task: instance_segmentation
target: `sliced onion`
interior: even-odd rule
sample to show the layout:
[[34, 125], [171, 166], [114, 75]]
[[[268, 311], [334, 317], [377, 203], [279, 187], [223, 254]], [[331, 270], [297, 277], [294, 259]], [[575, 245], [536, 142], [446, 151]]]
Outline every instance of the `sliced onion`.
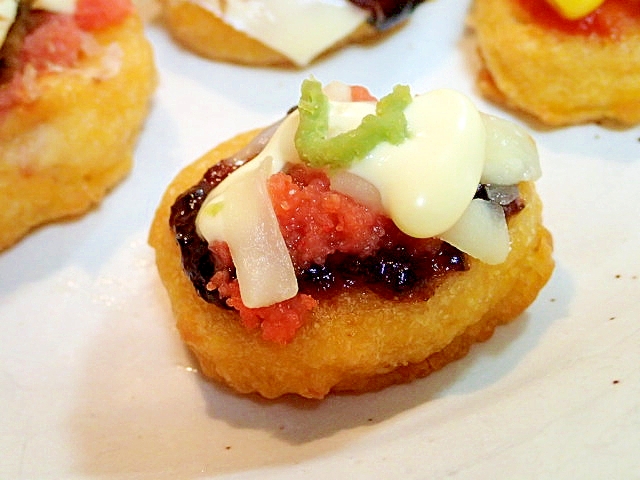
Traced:
[[77, 0], [33, 0], [31, 7], [32, 10], [40, 9], [41, 10], [46, 10], [52, 12], [72, 15], [74, 13], [77, 7], [76, 8]]
[[509, 233], [503, 210], [499, 205], [482, 199], [474, 199], [457, 223], [450, 229], [438, 237], [482, 262], [489, 264], [498, 264], [504, 262], [510, 250], [510, 240]]
[[383, 212], [383, 207], [379, 190], [371, 183], [359, 176], [344, 170], [340, 170], [331, 176], [331, 189], [348, 196], [375, 212]]
[[323, 87], [323, 91], [331, 101], [344, 102], [350, 102], [352, 99], [351, 86], [342, 82], [336, 81], [332, 81]]
[[249, 172], [227, 187], [224, 197], [224, 205], [220, 212], [224, 226], [224, 237], [228, 245], [236, 270], [242, 301], [247, 307], [254, 308], [269, 306], [297, 295], [298, 287], [294, 267], [280, 230], [278, 222], [269, 197], [266, 184], [271, 168], [270, 158], [266, 157], [259, 167]]
[[502, 206], [507, 205], [519, 198], [519, 190], [517, 185], [495, 185], [489, 184], [485, 186], [485, 190], [489, 199], [490, 200]]
[[481, 182], [487, 184], [514, 185], [522, 181], [536, 181], [541, 175], [541, 171], [537, 149], [534, 141], [524, 128], [508, 120], [485, 114], [481, 114], [486, 128], [486, 159]]
[[225, 160], [231, 164], [236, 165], [241, 165], [255, 157], [263, 150], [278, 128], [287, 117], [283, 117], [283, 118], [260, 131], [247, 145], [227, 159]]

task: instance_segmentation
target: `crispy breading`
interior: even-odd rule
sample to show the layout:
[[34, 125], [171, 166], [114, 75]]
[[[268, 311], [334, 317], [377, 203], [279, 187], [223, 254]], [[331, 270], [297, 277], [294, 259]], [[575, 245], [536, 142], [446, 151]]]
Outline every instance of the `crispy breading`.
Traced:
[[[209, 11], [191, 1], [175, 0], [161, 0], [163, 11], [162, 15], [167, 28], [175, 39], [186, 48], [204, 57], [215, 60], [255, 66], [295, 67], [294, 63], [281, 53], [274, 50], [261, 42], [234, 28]], [[328, 50], [324, 54], [334, 51], [348, 44], [378, 41], [400, 28], [405, 22], [383, 32], [379, 31], [371, 25], [364, 23], [345, 39], [335, 44]]]
[[237, 312], [220, 308], [201, 299], [182, 269], [180, 251], [169, 225], [170, 208], [178, 195], [197, 182], [208, 167], [243, 147], [256, 132], [250, 132], [236, 137], [214, 149], [178, 174], [168, 188], [158, 208], [150, 230], [149, 242], [155, 250], [160, 277], [167, 290], [182, 338], [198, 360], [204, 375], [226, 384], [243, 393], [256, 392], [270, 399], [292, 392], [308, 398], [321, 398], [331, 391], [368, 391], [423, 376], [466, 354], [473, 342], [488, 340], [496, 326], [513, 320], [533, 301], [553, 270], [551, 235], [541, 224], [541, 203], [531, 183], [520, 184], [526, 208], [509, 221], [513, 249], [505, 263], [492, 267], [472, 260], [470, 270], [448, 275], [428, 301], [416, 302], [388, 301], [369, 291], [349, 290], [330, 300], [324, 301], [313, 312], [311, 321], [301, 329], [289, 345], [280, 345], [263, 340], [258, 333], [250, 332], [241, 326]]
[[600, 38], [596, 36], [575, 35], [551, 30], [531, 21], [515, 0], [475, 0], [472, 6], [470, 20], [483, 66], [478, 76], [478, 87], [485, 96], [496, 103], [527, 113], [550, 127], [601, 121], [630, 125], [640, 122], [640, 27], [630, 27], [620, 39]]
[[109, 72], [110, 65], [102, 65], [103, 56], [86, 60], [76, 68], [44, 75], [37, 80], [37, 100], [19, 105], [1, 114], [0, 123], [0, 204], [0, 250], [7, 248], [38, 225], [58, 219], [78, 215], [96, 205], [110, 189], [131, 170], [133, 149], [150, 104], [149, 100], [157, 81], [151, 48], [144, 36], [140, 20], [133, 15], [122, 24], [94, 33], [95, 39], [115, 57], [109, 60], [121, 65], [116, 72]]

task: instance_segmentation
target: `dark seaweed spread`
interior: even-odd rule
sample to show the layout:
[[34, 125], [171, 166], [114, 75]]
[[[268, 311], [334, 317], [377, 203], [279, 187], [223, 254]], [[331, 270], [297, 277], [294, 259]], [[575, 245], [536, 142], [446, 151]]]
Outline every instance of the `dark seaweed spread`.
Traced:
[[395, 0], [349, 0], [358, 7], [368, 10], [371, 14], [369, 22], [379, 30], [384, 30], [389, 28], [406, 19], [411, 14], [415, 7], [425, 0], [411, 0], [407, 1]]
[[[384, 298], [427, 299], [432, 293], [435, 282], [449, 272], [464, 271], [468, 266], [465, 254], [448, 244], [436, 239], [415, 239], [401, 232], [389, 220], [389, 227], [379, 250], [372, 255], [364, 257], [358, 255], [337, 253], [329, 255], [324, 265], [311, 265], [298, 272], [299, 291], [320, 298], [329, 298], [348, 288], [369, 288]], [[205, 301], [227, 307], [220, 298], [217, 291], [208, 289], [207, 285], [217, 268], [215, 257], [209, 248], [208, 243], [197, 234], [195, 220], [201, 206], [210, 191], [232, 172], [241, 166], [244, 161], [232, 160], [223, 160], [210, 168], [198, 183], [178, 197], [171, 209], [170, 224], [181, 250], [183, 267], [198, 293]], [[522, 199], [518, 198], [503, 207], [507, 217], [520, 211], [524, 206]], [[485, 185], [479, 185], [475, 198], [488, 199]]]

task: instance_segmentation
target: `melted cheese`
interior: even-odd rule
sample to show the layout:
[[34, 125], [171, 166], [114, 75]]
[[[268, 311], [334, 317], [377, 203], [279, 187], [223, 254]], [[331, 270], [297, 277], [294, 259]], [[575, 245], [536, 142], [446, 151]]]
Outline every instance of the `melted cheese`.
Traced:
[[[522, 128], [510, 122], [481, 114], [466, 97], [452, 90], [442, 89], [417, 96], [405, 111], [411, 137], [397, 147], [383, 141], [362, 160], [349, 167], [348, 172], [364, 179], [379, 191], [383, 209], [399, 228], [409, 235], [418, 238], [437, 236], [450, 229], [464, 214], [475, 194], [477, 186], [480, 182], [510, 185], [527, 180], [536, 180], [540, 175], [537, 152], [532, 139]], [[272, 174], [282, 170], [285, 164], [301, 162], [293, 142], [299, 121], [298, 111], [288, 115], [256, 158], [231, 174], [212, 191], [204, 202], [196, 221], [199, 234], [209, 241], [224, 240], [224, 227], [218, 214], [225, 202], [225, 192], [227, 188], [261, 166], [269, 158]], [[365, 115], [375, 113], [375, 102], [330, 101], [329, 135], [335, 135], [355, 128]]]
[[357, 162], [350, 168], [351, 172], [364, 178], [379, 189], [384, 209], [397, 226], [405, 233], [416, 238], [427, 238], [435, 236], [451, 228], [461, 217], [474, 196], [483, 170], [485, 155], [485, 130], [480, 114], [472, 103], [464, 96], [451, 90], [437, 90], [416, 97], [405, 111], [411, 137], [396, 147], [386, 142], [377, 146], [363, 161]]
[[317, 56], [337, 42], [346, 37], [368, 18], [368, 11], [357, 7], [347, 0], [190, 0], [194, 3], [208, 10], [220, 18], [226, 23], [284, 55], [300, 67], [306, 65]]

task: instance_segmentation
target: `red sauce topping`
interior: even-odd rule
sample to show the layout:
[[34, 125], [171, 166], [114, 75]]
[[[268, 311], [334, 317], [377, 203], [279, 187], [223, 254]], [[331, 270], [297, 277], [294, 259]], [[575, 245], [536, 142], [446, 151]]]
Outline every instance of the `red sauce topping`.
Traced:
[[224, 242], [217, 241], [209, 246], [209, 250], [215, 259], [216, 271], [207, 285], [208, 291], [216, 291], [223, 302], [229, 307], [238, 311], [242, 325], [249, 330], [261, 330], [261, 335], [265, 340], [282, 344], [289, 343], [294, 337], [299, 328], [304, 325], [307, 314], [317, 305], [317, 301], [309, 295], [299, 294], [292, 298], [276, 304], [259, 308], [250, 308], [245, 306], [241, 298], [239, 284], [234, 275], [235, 269], [228, 245]]
[[70, 16], [43, 13], [44, 20], [38, 28], [25, 37], [22, 52], [22, 56], [24, 64], [31, 64], [37, 71], [45, 71], [53, 65], [64, 67], [71, 67], [77, 62], [81, 46], [82, 38], [81, 31]]
[[615, 40], [620, 38], [627, 31], [634, 26], [640, 26], [640, 0], [607, 0], [593, 12], [583, 18], [575, 20], [570, 20], [563, 17], [544, 0], [517, 0], [525, 12], [529, 15], [531, 19], [547, 28], [574, 35], [596, 36]]
[[76, 65], [81, 54], [83, 32], [95, 31], [121, 22], [132, 13], [134, 8], [131, 0], [79, 0], [75, 15], [71, 16], [43, 11], [33, 11], [28, 14], [36, 19], [32, 22], [35, 26], [24, 38], [20, 52], [23, 68], [15, 71], [11, 77], [0, 87], [0, 113], [22, 102], [30, 100], [33, 93], [33, 85], [28, 84], [36, 79], [33, 74], [25, 78], [24, 69], [28, 64], [30, 71], [39, 74], [59, 67], [68, 68]]
[[[237, 279], [231, 279], [227, 270], [223, 270], [216, 273], [209, 284], [211, 289], [215, 287], [228, 306], [238, 311], [242, 325], [249, 330], [260, 330], [263, 339], [280, 344], [286, 344], [292, 341], [299, 329], [305, 324], [308, 314], [318, 303], [312, 296], [300, 293], [292, 298], [269, 306], [257, 308], [247, 308], [241, 300], [239, 285]], [[219, 244], [211, 248], [217, 250], [226, 248], [226, 244]]]
[[286, 173], [277, 173], [269, 178], [268, 189], [281, 230], [295, 266], [298, 270], [305, 268], [314, 263], [324, 264], [327, 256], [336, 252], [351, 254], [370, 254], [378, 249], [381, 239], [385, 232], [383, 217], [373, 212], [349, 197], [331, 190], [329, 179], [323, 171], [295, 165]]
[[78, 26], [82, 29], [88, 31], [96, 30], [120, 23], [135, 10], [131, 0], [79, 0], [77, 4], [76, 10], [74, 18]]

